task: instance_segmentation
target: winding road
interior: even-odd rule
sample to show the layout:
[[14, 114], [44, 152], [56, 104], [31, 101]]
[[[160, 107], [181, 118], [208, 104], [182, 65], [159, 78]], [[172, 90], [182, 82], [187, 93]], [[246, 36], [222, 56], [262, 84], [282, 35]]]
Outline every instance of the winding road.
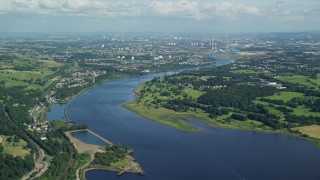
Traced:
[[[25, 133], [24, 130], [21, 130], [26, 136], [30, 142], [34, 144], [38, 152], [38, 158], [34, 153], [35, 166], [32, 170], [21, 178], [23, 180], [31, 179], [31, 180], [44, 174], [48, 169], [50, 165], [50, 162], [46, 161], [45, 160], [45, 153], [43, 149]], [[15, 123], [10, 117], [7, 112], [5, 108], [5, 106], [3, 106], [5, 114], [5, 115], [9, 121], [11, 121], [16, 127], [16, 128], [20, 129], [20, 127], [15, 124]], [[34, 176], [32, 175], [35, 174]]]

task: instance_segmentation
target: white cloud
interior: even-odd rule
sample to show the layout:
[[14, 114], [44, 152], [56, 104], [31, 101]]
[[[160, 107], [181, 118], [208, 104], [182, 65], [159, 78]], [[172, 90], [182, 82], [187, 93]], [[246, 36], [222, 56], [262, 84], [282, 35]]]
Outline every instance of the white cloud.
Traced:
[[208, 17], [214, 18], [215, 17], [225, 17], [235, 19], [245, 16], [254, 16], [252, 17], [258, 16], [260, 15], [260, 11], [259, 8], [241, 3], [235, 4], [237, 3], [223, 2], [221, 3], [214, 3], [216, 4], [209, 3], [205, 4], [202, 10], [203, 10], [206, 12], [208, 12], [204, 14]]
[[106, 17], [127, 16], [145, 16], [154, 15], [152, 16], [184, 17], [197, 19], [210, 18], [217, 16], [233, 16], [235, 17], [243, 15], [258, 15], [259, 11], [258, 8], [240, 3], [221, 2], [217, 3], [201, 2], [185, 0], [157, 1], [149, 1], [141, 3], [135, 2], [127, 2], [125, 3], [100, 0], [0, 0], [0, 12], [5, 13], [45, 14], [56, 15], [74, 15], [72, 16], [80, 15], [97, 16], [101, 17], [106, 16]]
[[163, 1], [159, 0], [147, 1], [122, 1], [100, 0], [0, 0], [0, 14], [19, 14], [36, 15], [61, 16], [76, 16], [99, 17], [111, 18], [114, 17], [146, 17], [150, 16], [165, 17], [176, 17], [194, 19], [198, 20], [219, 18], [235, 20], [237, 19], [252, 18], [258, 18], [262, 20], [279, 21], [284, 20], [291, 20], [295, 21], [307, 19], [308, 16], [319, 16], [319, 7], [310, 7], [308, 5], [294, 6], [286, 1], [278, 1], [273, 3], [273, 5], [266, 5], [254, 6], [240, 1], [230, 0], [211, 0], [171, 0]]

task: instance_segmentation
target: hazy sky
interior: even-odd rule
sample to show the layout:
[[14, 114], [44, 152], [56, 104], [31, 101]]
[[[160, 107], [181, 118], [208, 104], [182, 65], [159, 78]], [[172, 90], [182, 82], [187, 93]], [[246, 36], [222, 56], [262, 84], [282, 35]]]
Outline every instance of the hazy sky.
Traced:
[[0, 32], [102, 32], [113, 32], [117, 31], [126, 32], [132, 32], [136, 31], [143, 32], [201, 32], [224, 33], [263, 32], [320, 31], [320, 0], [283, 0], [281, 1], [269, 0], [161, 0], [81, 0], [0, 0]]

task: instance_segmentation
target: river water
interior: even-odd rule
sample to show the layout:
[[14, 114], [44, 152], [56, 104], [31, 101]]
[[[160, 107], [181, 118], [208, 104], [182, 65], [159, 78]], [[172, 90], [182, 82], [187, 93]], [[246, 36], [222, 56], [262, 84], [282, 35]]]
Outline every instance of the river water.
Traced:
[[[134, 148], [134, 156], [147, 174], [141, 176], [134, 174], [126, 174], [119, 177], [116, 173], [100, 170], [91, 170], [86, 173], [86, 179], [91, 180], [109, 179], [138, 180], [207, 180], [251, 179], [256, 180], [295, 179], [320, 180], [320, 150], [315, 148], [311, 143], [291, 136], [280, 134], [268, 134], [259, 132], [223, 129], [209, 127], [197, 121], [188, 122], [200, 129], [199, 133], [191, 133], [181, 132], [170, 127], [156, 123], [141, 117], [131, 111], [121, 107], [122, 104], [134, 101], [135, 96], [133, 90], [141, 83], [150, 80], [154, 77], [166, 75], [163, 72], [136, 77], [126, 78], [104, 83], [86, 91], [81, 95], [72, 99], [67, 105], [54, 105], [47, 116], [49, 120], [58, 119], [63, 116], [63, 108], [67, 109], [68, 117], [79, 124], [87, 124], [89, 129], [114, 143], [119, 143]], [[225, 60], [218, 63], [230, 63]]]

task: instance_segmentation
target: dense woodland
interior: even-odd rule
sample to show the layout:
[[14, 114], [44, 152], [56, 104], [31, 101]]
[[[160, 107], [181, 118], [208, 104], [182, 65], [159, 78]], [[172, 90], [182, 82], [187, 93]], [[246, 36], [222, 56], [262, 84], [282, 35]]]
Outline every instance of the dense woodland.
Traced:
[[[23, 158], [19, 157], [20, 156], [15, 157], [11, 155], [4, 152], [4, 148], [0, 143], [0, 179], [19, 179], [26, 173], [31, 170], [34, 166], [33, 153], [35, 152], [35, 148], [30, 142], [27, 147], [31, 149], [31, 154]], [[25, 134], [25, 133], [18, 129], [14, 123], [9, 120], [5, 114], [5, 110], [2, 106], [0, 109], [0, 125], [1, 123], [0, 129], [1, 135], [13, 136], [14, 134], [14, 137], [19, 139], [20, 138], [26, 141], [28, 141], [28, 139]]]

